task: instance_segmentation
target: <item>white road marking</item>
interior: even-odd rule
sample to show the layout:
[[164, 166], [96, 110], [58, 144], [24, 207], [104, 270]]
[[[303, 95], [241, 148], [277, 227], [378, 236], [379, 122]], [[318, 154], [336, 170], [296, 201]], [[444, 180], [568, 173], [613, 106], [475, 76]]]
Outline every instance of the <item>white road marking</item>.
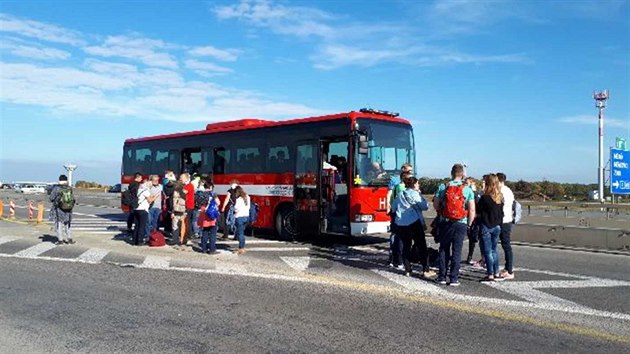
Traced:
[[77, 212], [73, 212], [73, 215], [83, 216], [94, 217], [94, 218], [98, 217], [97, 215], [93, 214], [88, 214]]
[[169, 269], [170, 257], [165, 257], [159, 256], [149, 255], [147, 256], [146, 256], [143, 262], [140, 266], [141, 268], [162, 269]]
[[416, 278], [408, 277], [390, 271], [379, 269], [372, 269], [373, 272], [413, 292], [447, 295], [445, 294], [449, 293], [445, 290], [427, 281], [423, 281]]
[[91, 248], [86, 251], [78, 257], [77, 256], [77, 260], [82, 262], [89, 263], [97, 263], [101, 262], [104, 257], [109, 253], [109, 251], [101, 249], [95, 248]]
[[0, 237], [0, 245], [6, 243], [14, 241], [20, 239], [19, 237], [7, 236], [2, 236], [4, 237]]
[[[250, 240], [246, 239], [246, 244], [288, 244], [286, 245], [292, 244], [285, 241], [269, 240]], [[231, 240], [233, 241], [217, 241], [217, 245], [218, 244], [232, 245], [240, 243], [236, 240]]]
[[292, 268], [300, 272], [304, 272], [308, 268], [310, 261], [310, 257], [306, 256], [307, 257], [280, 257], [280, 259], [284, 261], [286, 263]]
[[247, 253], [248, 252], [292, 252], [303, 251], [307, 251], [312, 250], [308, 247], [258, 247], [256, 248], [246, 248]]
[[43, 253], [56, 247], [56, 245], [50, 242], [42, 242], [26, 249], [20, 251], [14, 254], [17, 257], [30, 258], [34, 258]]

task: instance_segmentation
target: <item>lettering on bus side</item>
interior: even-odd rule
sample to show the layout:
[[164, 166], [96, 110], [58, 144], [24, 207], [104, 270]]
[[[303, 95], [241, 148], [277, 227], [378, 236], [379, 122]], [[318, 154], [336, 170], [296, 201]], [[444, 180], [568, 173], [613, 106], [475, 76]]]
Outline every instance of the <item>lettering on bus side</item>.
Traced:
[[293, 186], [291, 185], [268, 185], [270, 186], [266, 186], [266, 195], [272, 196], [291, 197], [293, 196]]

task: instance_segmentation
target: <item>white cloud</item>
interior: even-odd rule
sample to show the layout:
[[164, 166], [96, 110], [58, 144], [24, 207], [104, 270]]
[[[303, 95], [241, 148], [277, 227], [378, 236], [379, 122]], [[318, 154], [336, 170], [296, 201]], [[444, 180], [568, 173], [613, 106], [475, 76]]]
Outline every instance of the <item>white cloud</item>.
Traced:
[[[381, 21], [376, 18], [365, 21], [355, 21], [314, 8], [284, 5], [270, 0], [241, 0], [239, 4], [215, 7], [213, 10], [218, 19], [227, 20], [235, 19], [257, 28], [265, 28], [277, 34], [315, 41], [315, 50], [310, 57], [316, 69], [331, 70], [346, 66], [370, 67], [386, 62], [417, 66], [431, 66], [449, 64], [520, 63], [530, 63], [525, 54], [519, 53], [494, 54], [470, 53], [455, 49], [443, 43], [431, 44], [431, 34], [427, 33], [427, 26], [418, 27], [416, 23], [406, 23], [402, 21], [391, 23]], [[481, 4], [470, 0], [456, 1], [441, 1], [427, 11], [454, 26], [472, 26], [482, 22], [488, 23], [487, 15], [503, 15], [504, 9], [510, 9], [499, 0], [490, 0]], [[450, 28], [448, 32], [456, 30]]]
[[203, 76], [206, 76], [214, 74], [226, 74], [234, 72], [232, 69], [217, 65], [217, 64], [190, 59], [185, 61], [185, 66], [190, 69], [194, 70], [197, 73]]
[[211, 46], [206, 46], [202, 47], [195, 47], [188, 52], [193, 56], [202, 57], [212, 57], [218, 60], [225, 61], [236, 61], [240, 52], [239, 50], [235, 49], [219, 49], [215, 47]]
[[80, 33], [54, 25], [41, 22], [24, 19], [6, 14], [0, 13], [0, 31], [16, 34], [21, 36], [35, 38], [44, 41], [78, 46], [83, 45], [85, 41]]
[[70, 53], [66, 51], [54, 48], [46, 47], [37, 44], [33, 44], [17, 40], [13, 40], [8, 38], [0, 38], [0, 48], [3, 52], [13, 54], [11, 55], [22, 57], [39, 60], [65, 60], [71, 57]]
[[164, 50], [168, 47], [166, 43], [160, 40], [149, 39], [136, 36], [109, 36], [101, 45], [93, 46], [87, 46], [82, 49], [87, 53], [93, 55], [105, 57], [117, 57], [140, 61], [148, 66], [169, 68], [174, 69], [178, 67], [177, 61], [174, 56]]
[[[591, 115], [580, 115], [565, 117], [558, 119], [559, 122], [568, 124], [583, 125], [591, 125], [595, 126], [599, 124], [597, 114]], [[627, 129], [630, 125], [630, 118], [623, 119], [615, 118], [609, 118], [604, 115], [604, 126], [607, 127], [623, 128]]]

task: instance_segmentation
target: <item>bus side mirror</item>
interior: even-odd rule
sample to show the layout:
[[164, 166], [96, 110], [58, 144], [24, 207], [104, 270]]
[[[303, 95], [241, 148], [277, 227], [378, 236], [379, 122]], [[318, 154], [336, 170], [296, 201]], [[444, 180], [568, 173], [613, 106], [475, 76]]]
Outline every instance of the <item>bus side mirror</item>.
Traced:
[[362, 135], [359, 135], [358, 153], [360, 154], [367, 155], [368, 153], [368, 142], [367, 135], [360, 134]]

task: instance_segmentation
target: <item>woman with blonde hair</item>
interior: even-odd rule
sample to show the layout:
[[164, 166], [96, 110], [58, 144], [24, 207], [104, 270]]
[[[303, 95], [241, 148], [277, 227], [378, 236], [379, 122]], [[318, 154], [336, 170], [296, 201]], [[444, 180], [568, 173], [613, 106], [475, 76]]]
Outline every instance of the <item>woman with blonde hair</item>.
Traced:
[[477, 203], [476, 208], [477, 215], [476, 220], [479, 224], [481, 236], [480, 239], [480, 247], [484, 256], [486, 264], [486, 277], [481, 281], [501, 281], [504, 279], [500, 276], [499, 269], [499, 262], [497, 250], [498, 239], [501, 231], [501, 226], [503, 218], [503, 196], [500, 190], [499, 180], [495, 174], [484, 175], [484, 187], [483, 194]]

